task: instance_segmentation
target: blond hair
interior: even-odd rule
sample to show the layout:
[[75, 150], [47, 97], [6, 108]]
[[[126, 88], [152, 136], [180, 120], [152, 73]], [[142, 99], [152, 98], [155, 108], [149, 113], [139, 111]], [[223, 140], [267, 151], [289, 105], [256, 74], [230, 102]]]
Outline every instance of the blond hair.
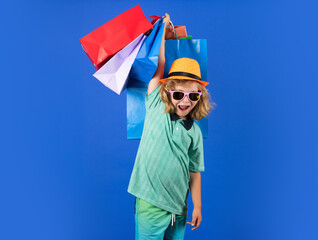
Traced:
[[[210, 96], [206, 88], [201, 84], [197, 82], [198, 88], [202, 93], [200, 100], [198, 102], [188, 115], [189, 115], [192, 120], [194, 120], [198, 121], [203, 118], [208, 116], [209, 112], [214, 108], [215, 103], [211, 101], [210, 100]], [[171, 100], [171, 95], [169, 91], [170, 90], [175, 90], [175, 86], [179, 84], [181, 84], [181, 85], [186, 81], [191, 81], [189, 80], [183, 80], [169, 79], [171, 80], [167, 80], [164, 84], [162, 84], [159, 90], [159, 93], [162, 101], [165, 105], [165, 113], [174, 113], [176, 110]]]

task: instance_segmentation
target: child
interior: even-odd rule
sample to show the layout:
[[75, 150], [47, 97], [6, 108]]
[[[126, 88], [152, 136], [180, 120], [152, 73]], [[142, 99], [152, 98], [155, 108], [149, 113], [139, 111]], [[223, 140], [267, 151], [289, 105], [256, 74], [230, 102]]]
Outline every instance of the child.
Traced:
[[[135, 207], [135, 239], [159, 240], [166, 239], [171, 240], [184, 238], [187, 212], [187, 198], [190, 187], [194, 207], [192, 215], [192, 221], [187, 223], [193, 226], [192, 230], [198, 228], [202, 220], [201, 211], [201, 177], [200, 172], [204, 170], [202, 132], [194, 120], [199, 120], [208, 115], [210, 108], [209, 95], [205, 87], [208, 83], [201, 80], [200, 68], [198, 62], [189, 58], [180, 58], [173, 63], [166, 79], [162, 79], [165, 65], [164, 31], [159, 56], [158, 67], [148, 86], [148, 90], [145, 102], [146, 108], [146, 115], [143, 132], [135, 163], [128, 188], [128, 192], [136, 196]], [[170, 17], [167, 13], [164, 18], [165, 28], [170, 21]]]

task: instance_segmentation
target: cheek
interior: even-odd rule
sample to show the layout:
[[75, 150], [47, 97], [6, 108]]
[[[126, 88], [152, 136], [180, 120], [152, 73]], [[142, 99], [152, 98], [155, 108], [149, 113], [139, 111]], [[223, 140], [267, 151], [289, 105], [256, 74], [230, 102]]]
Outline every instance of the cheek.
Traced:
[[171, 100], [173, 101], [171, 101], [174, 107], [176, 108], [178, 103], [179, 102], [173, 99]]
[[197, 102], [195, 102], [193, 103], [192, 104], [192, 109], [196, 107], [195, 106], [199, 103]]

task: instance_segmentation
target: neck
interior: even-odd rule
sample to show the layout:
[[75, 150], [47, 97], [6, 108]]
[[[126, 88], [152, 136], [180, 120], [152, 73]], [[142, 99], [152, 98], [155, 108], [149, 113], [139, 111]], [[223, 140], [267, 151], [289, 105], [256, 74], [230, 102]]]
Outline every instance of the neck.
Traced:
[[187, 116], [178, 116], [181, 118], [179, 119], [186, 120], [189, 118]]

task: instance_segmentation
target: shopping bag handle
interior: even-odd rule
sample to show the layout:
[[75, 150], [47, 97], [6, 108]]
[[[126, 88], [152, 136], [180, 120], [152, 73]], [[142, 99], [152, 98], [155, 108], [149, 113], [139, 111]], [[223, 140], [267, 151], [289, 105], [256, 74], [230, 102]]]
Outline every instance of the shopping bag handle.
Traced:
[[[152, 18], [153, 19], [151, 23], [152, 24], [154, 25], [159, 19], [164, 18], [159, 16], [153, 15], [151, 16], [147, 17], [150, 18]], [[178, 39], [176, 31], [174, 26], [171, 20], [169, 22], [169, 27], [173, 27], [172, 28], [175, 34], [176, 38], [177, 39]]]
[[178, 39], [177, 33], [173, 24], [171, 20], [170, 20], [169, 24], [170, 28], [171, 26], [175, 34], [177, 41]]
[[154, 15], [150, 16], [148, 16], [148, 18], [152, 18], [153, 20], [152, 19], [151, 24], [153, 24], [154, 26], [155, 22], [156, 22], [160, 19], [162, 18], [162, 17]]

